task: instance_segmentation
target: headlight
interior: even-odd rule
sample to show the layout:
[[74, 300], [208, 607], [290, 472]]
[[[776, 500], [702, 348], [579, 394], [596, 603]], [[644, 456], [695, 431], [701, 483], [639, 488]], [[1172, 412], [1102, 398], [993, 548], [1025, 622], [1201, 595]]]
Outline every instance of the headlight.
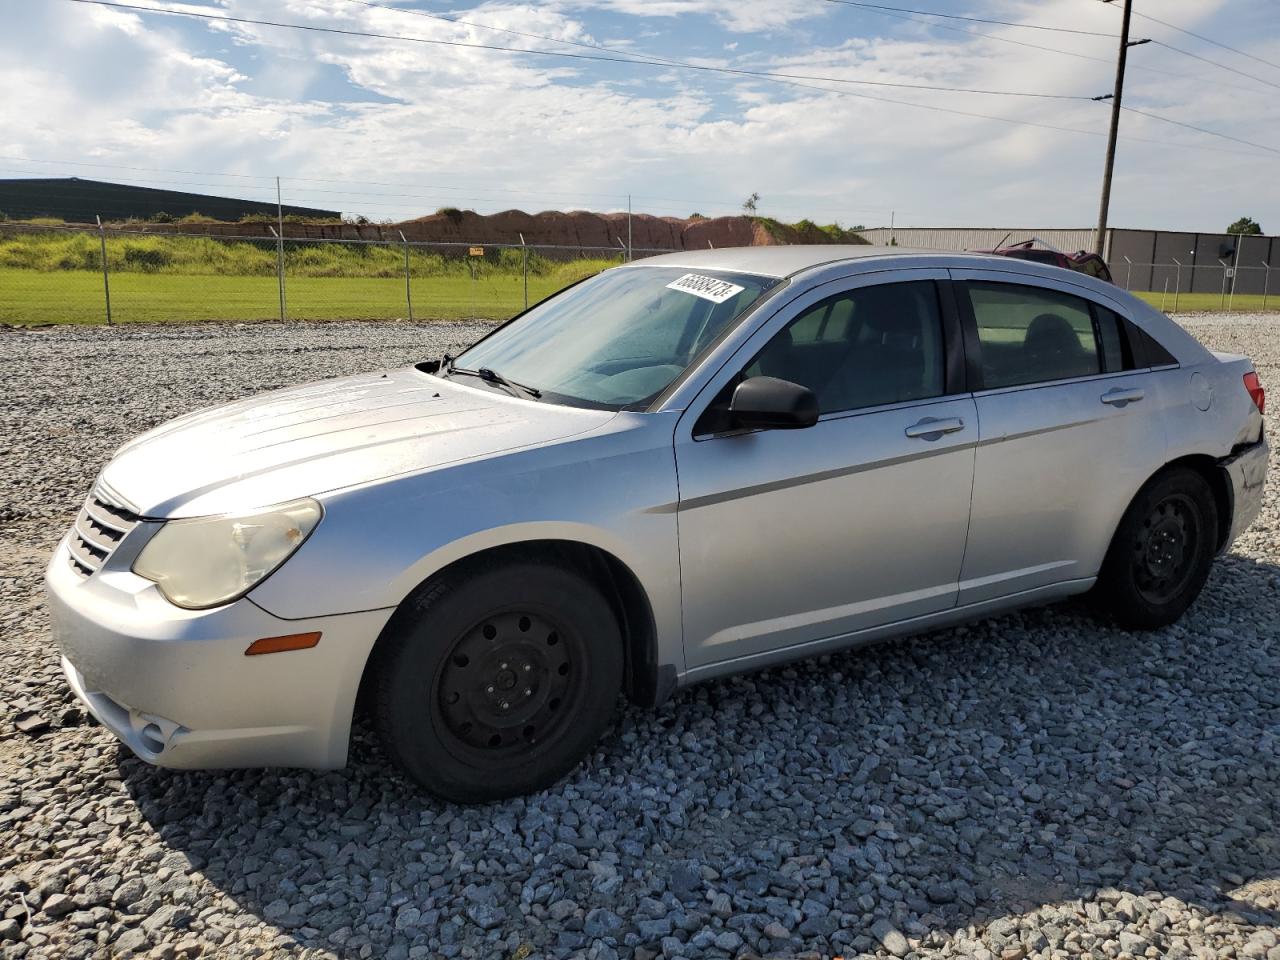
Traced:
[[156, 583], [166, 598], [176, 605], [190, 610], [218, 606], [240, 597], [284, 563], [306, 539], [323, 516], [318, 502], [305, 498], [257, 514], [169, 521], [150, 539], [132, 565], [133, 572]]

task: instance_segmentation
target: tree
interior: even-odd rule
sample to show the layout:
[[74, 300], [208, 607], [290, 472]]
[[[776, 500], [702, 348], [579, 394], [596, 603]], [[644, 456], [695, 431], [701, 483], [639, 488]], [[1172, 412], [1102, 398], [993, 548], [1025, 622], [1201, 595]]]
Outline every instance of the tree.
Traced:
[[758, 202], [761, 198], [759, 192], [753, 192], [742, 205], [744, 212], [749, 215], [755, 215]]
[[1242, 217], [1227, 227], [1227, 233], [1232, 235], [1253, 236], [1262, 235], [1263, 231], [1259, 223], [1251, 218], [1247, 217]]

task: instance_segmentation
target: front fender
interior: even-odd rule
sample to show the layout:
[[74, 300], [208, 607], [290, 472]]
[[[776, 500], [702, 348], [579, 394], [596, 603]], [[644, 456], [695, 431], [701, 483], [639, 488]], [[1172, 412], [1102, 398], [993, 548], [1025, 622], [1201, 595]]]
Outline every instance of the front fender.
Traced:
[[249, 595], [253, 601], [277, 617], [292, 619], [395, 607], [423, 581], [455, 561], [487, 549], [534, 540], [563, 540], [586, 544], [610, 553], [634, 573], [651, 604], [664, 662], [683, 664], [676, 506], [678, 496], [672, 442], [674, 415], [648, 414], [619, 418], [624, 422], [608, 432], [543, 448], [337, 492], [322, 498], [326, 516], [297, 554]]

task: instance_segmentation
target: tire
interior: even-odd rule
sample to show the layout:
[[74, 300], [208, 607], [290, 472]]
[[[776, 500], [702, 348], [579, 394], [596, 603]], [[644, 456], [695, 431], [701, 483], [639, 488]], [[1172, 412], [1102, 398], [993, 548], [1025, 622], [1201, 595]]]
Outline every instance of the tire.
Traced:
[[419, 784], [442, 799], [462, 803], [488, 802], [541, 790], [563, 778], [591, 751], [613, 716], [623, 677], [623, 645], [619, 626], [609, 604], [595, 587], [566, 568], [523, 560], [430, 582], [402, 609], [375, 662], [373, 722], [387, 753]]
[[1173, 468], [1156, 475], [1140, 490], [1124, 515], [1111, 544], [1096, 588], [1101, 607], [1125, 628], [1154, 630], [1174, 623], [1198, 597], [1208, 577], [1218, 541], [1219, 519], [1215, 498], [1205, 478], [1189, 468]]

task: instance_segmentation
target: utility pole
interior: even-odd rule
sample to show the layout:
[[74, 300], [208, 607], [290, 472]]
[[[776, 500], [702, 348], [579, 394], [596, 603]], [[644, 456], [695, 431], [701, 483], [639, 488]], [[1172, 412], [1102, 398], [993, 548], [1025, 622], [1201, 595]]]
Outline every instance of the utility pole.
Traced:
[[[1094, 98], [1099, 101], [1111, 99], [1112, 109], [1095, 246], [1095, 250], [1100, 256], [1104, 254], [1114, 167], [1128, 50], [1130, 46], [1151, 42], [1145, 39], [1131, 43], [1129, 39], [1132, 14], [1132, 0], [1123, 0], [1123, 14], [1114, 91], [1112, 95]], [[1101, 0], [1105, 3], [1110, 3], [1114, 0]]]

